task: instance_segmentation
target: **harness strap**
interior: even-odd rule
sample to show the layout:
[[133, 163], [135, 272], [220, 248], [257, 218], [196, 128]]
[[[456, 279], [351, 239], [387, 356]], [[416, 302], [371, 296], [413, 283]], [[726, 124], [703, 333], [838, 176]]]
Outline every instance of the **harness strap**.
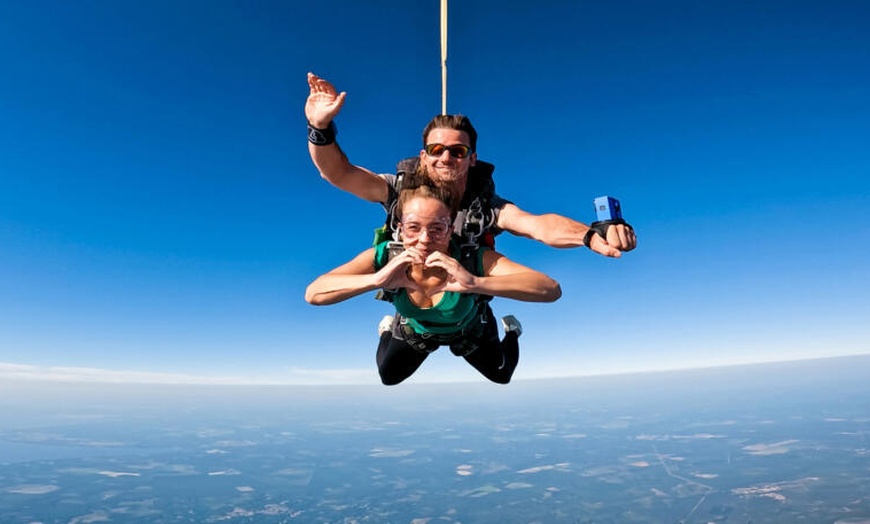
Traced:
[[426, 321], [418, 320], [417, 322], [424, 327], [428, 328], [432, 327], [436, 328], [440, 328], [459, 327], [463, 322], [456, 322], [444, 323], [440, 322]]
[[393, 336], [399, 340], [403, 340], [414, 349], [426, 354], [434, 352], [442, 345], [449, 345], [453, 354], [457, 356], [465, 356], [471, 354], [482, 346], [487, 330], [494, 329], [489, 320], [492, 315], [491, 311], [486, 301], [478, 301], [478, 319], [471, 321], [464, 329], [448, 334], [419, 333], [414, 330], [401, 315], [396, 314], [398, 321], [394, 323]]
[[[465, 194], [468, 200], [474, 195], [473, 199], [465, 204], [458, 213], [456, 223], [461, 224], [455, 234], [458, 238], [460, 253], [459, 261], [471, 274], [477, 274], [477, 249], [482, 246], [494, 249], [494, 237], [492, 230], [495, 225], [496, 210], [492, 208], [490, 200], [494, 194], [494, 183], [491, 178], [495, 168], [493, 164], [479, 160], [469, 169], [469, 179], [472, 183]], [[373, 246], [385, 241], [399, 242], [399, 218], [395, 212], [404, 177], [406, 174], [415, 172], [419, 165], [419, 157], [408, 157], [398, 162], [396, 170], [396, 184], [388, 184], [388, 199], [383, 205], [387, 215], [384, 225], [375, 230]], [[380, 289], [376, 292], [375, 299], [392, 302], [396, 291]], [[484, 295], [483, 299], [488, 301], [492, 298]]]

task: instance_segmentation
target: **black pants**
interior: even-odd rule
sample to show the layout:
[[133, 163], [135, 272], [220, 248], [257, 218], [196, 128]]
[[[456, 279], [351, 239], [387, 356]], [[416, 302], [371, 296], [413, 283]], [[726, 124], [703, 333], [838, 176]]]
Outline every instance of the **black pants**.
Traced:
[[[463, 355], [464, 359], [484, 376], [495, 383], [508, 384], [518, 363], [519, 354], [518, 335], [514, 332], [507, 333], [503, 340], [499, 341], [496, 320], [490, 308], [486, 304], [483, 328], [475, 341], [478, 348], [470, 353]], [[376, 358], [380, 377], [384, 385], [397, 385], [413, 374], [428, 356], [429, 352], [416, 349], [402, 338], [400, 333], [395, 332], [400, 328], [397, 321], [394, 321], [393, 332], [387, 331], [381, 335]], [[455, 354], [459, 345], [450, 345]]]

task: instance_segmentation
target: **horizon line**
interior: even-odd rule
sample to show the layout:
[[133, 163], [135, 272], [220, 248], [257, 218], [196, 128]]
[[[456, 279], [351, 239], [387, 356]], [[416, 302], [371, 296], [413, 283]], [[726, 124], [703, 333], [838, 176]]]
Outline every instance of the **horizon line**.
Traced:
[[[200, 386], [330, 386], [353, 385], [381, 385], [373, 369], [321, 369], [287, 368], [282, 379], [242, 376], [199, 375], [186, 373], [158, 372], [67, 366], [45, 366], [0, 362], [0, 380], [13, 380], [23, 382], [120, 385], [177, 385]], [[870, 356], [870, 352], [840, 355], [810, 356], [774, 359], [702, 364], [695, 363], [682, 366], [634, 368], [619, 371], [609, 370], [577, 374], [544, 374], [515, 378], [514, 382], [521, 381], [552, 380], [669, 372], [821, 360]], [[415, 381], [421, 384], [473, 383], [478, 380], [466, 379], [451, 380], [443, 377], [430, 377]]]

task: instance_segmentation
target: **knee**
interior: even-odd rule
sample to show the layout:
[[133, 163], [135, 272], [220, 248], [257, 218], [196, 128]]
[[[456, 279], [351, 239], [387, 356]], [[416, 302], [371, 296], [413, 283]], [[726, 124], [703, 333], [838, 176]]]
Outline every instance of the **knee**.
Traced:
[[400, 377], [386, 374], [382, 373], [379, 373], [382, 385], [389, 386], [394, 386], [399, 384], [404, 381], [406, 377]]
[[510, 383], [512, 376], [512, 372], [508, 373], [500, 372], [494, 372], [482, 373], [488, 380], [496, 384], [502, 385], [506, 385]]

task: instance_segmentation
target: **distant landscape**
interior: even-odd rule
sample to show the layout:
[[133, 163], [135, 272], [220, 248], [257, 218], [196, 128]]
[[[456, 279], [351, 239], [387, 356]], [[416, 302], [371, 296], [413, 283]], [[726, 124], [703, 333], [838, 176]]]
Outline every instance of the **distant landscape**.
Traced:
[[432, 523], [507, 522], [526, 523], [797, 522], [870, 523], [870, 355], [772, 364], [657, 373], [518, 382], [507, 386], [478, 383], [397, 386], [303, 387], [184, 386], [73, 384], [4, 381], [0, 386], [0, 509], [3, 523], [170, 522], [385, 522]]

